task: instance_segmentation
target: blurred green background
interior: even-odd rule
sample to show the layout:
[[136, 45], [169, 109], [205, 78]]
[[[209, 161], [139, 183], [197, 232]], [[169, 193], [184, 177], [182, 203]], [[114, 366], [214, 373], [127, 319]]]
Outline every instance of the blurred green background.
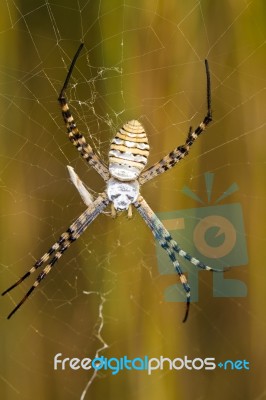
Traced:
[[[141, 192], [156, 213], [201, 207], [199, 203], [183, 194], [182, 189], [186, 184], [207, 204], [204, 174], [208, 171], [215, 173], [212, 195], [213, 203], [234, 181], [240, 189], [218, 204], [241, 203], [243, 214], [249, 263], [226, 272], [226, 278], [243, 281], [249, 290], [246, 297], [213, 298], [212, 274], [199, 273], [199, 301], [193, 304], [187, 324], [182, 324], [184, 303], [164, 301], [164, 290], [178, 281], [176, 274], [160, 276], [153, 236], [136, 212], [131, 222], [123, 215], [112, 221], [109, 212], [100, 216], [68, 251], [33, 295], [9, 322], [5, 318], [31, 284], [29, 280], [1, 300], [1, 346], [0, 391], [2, 399], [96, 399], [100, 398], [155, 399], [266, 399], [265, 373], [265, 281], [266, 271], [264, 251], [265, 241], [265, 72], [266, 4], [262, 1], [173, 1], [138, 1], [26, 0], [8, 1], [2, 4], [0, 30], [1, 61], [0, 74], [1, 146], [0, 150], [1, 216], [1, 291], [19, 278], [51, 245], [85, 208], [68, 177], [66, 166], [72, 165], [94, 195], [104, 189], [103, 181], [92, 169], [87, 167], [67, 138], [57, 99], [70, 62], [81, 40], [86, 43], [70, 83], [68, 97], [78, 124], [90, 143], [106, 162], [110, 141], [116, 130], [128, 119], [140, 119], [148, 134], [151, 148], [150, 165], [184, 142], [190, 125], [197, 126], [206, 110], [204, 59], [208, 58], [211, 71], [214, 121], [192, 149], [190, 156], [173, 170], [145, 185]], [[109, 371], [101, 371], [95, 376], [89, 371], [53, 371], [53, 356], [62, 352], [64, 357], [93, 357], [98, 354], [107, 357], [181, 357], [249, 360], [251, 367], [249, 371], [187, 371], [157, 371], [150, 376], [140, 371], [123, 371], [114, 377]]]

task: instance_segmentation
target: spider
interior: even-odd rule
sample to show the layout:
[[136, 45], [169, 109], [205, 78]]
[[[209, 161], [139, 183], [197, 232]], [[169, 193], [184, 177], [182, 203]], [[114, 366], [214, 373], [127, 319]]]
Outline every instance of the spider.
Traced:
[[194, 131], [190, 128], [185, 143], [177, 147], [158, 162], [145, 170], [149, 153], [148, 138], [142, 125], [139, 121], [133, 120], [126, 122], [113, 139], [111, 143], [109, 154], [109, 167], [104, 163], [93, 150], [84, 137], [79, 131], [69, 108], [67, 98], [65, 94], [75, 65], [84, 44], [81, 43], [73, 59], [58, 99], [66, 126], [69, 139], [78, 150], [81, 155], [98, 173], [106, 183], [106, 190], [93, 201], [89, 193], [71, 167], [69, 167], [70, 177], [88, 208], [80, 215], [41, 258], [16, 282], [1, 294], [4, 295], [12, 290], [27, 278], [39, 268], [44, 268], [26, 294], [9, 315], [8, 320], [18, 310], [40, 283], [48, 274], [56, 263], [70, 246], [75, 241], [81, 236], [96, 217], [110, 204], [112, 217], [123, 211], [127, 211], [129, 219], [132, 215], [132, 205], [134, 206], [150, 229], [162, 248], [167, 252], [183, 286], [186, 296], [186, 308], [183, 323], [188, 319], [190, 302], [190, 287], [177, 259], [176, 254], [189, 261], [197, 267], [206, 270], [217, 272], [221, 271], [210, 267], [181, 249], [144, 199], [140, 194], [140, 186], [172, 168], [188, 154], [190, 148], [198, 137], [207, 127], [212, 120], [211, 101], [211, 86], [208, 62], [205, 59], [205, 65], [207, 84], [207, 112], [203, 120]]

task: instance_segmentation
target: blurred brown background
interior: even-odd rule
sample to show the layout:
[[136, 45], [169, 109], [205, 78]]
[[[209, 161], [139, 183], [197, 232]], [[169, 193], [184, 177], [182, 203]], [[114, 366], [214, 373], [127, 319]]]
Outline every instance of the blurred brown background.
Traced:
[[[265, 226], [265, 72], [266, 4], [262, 1], [134, 1], [25, 1], [16, 0], [2, 4], [0, 31], [1, 60], [0, 73], [1, 146], [0, 154], [1, 215], [1, 291], [15, 281], [42, 255], [85, 208], [68, 177], [66, 165], [72, 165], [93, 194], [104, 189], [103, 181], [92, 169], [87, 167], [67, 138], [57, 99], [70, 62], [81, 40], [86, 43], [71, 80], [68, 96], [78, 124], [91, 144], [106, 161], [110, 141], [116, 129], [129, 119], [140, 119], [147, 131], [151, 145], [150, 165], [185, 140], [189, 125], [197, 126], [204, 115], [206, 106], [204, 60], [208, 58], [211, 71], [214, 121], [192, 149], [189, 157], [173, 170], [145, 185], [141, 191], [156, 213], [200, 207], [198, 202], [182, 194], [182, 188], [187, 185], [206, 202], [204, 172], [216, 173], [212, 194], [215, 201], [233, 182], [240, 188], [220, 204], [240, 203], [243, 211], [249, 264], [229, 271], [226, 277], [243, 281], [248, 287], [248, 297], [213, 298], [212, 274], [200, 272], [199, 301], [192, 305], [189, 320], [183, 325], [184, 304], [164, 302], [163, 294], [166, 287], [178, 281], [176, 275], [159, 275], [153, 236], [138, 214], [129, 222], [124, 214], [113, 222], [109, 214], [100, 216], [67, 252], [35, 293], [9, 322], [5, 318], [32, 283], [27, 281], [8, 296], [1, 298], [1, 347], [0, 392], [3, 399], [96, 399], [100, 398], [155, 399], [266, 399], [266, 387], [262, 377], [265, 370]], [[158, 371], [150, 376], [141, 371], [123, 371], [113, 377], [109, 371], [102, 371], [95, 377], [89, 371], [53, 371], [53, 356], [62, 352], [64, 357], [93, 357], [98, 354], [108, 357], [182, 357], [250, 360], [250, 371], [166, 371]]]

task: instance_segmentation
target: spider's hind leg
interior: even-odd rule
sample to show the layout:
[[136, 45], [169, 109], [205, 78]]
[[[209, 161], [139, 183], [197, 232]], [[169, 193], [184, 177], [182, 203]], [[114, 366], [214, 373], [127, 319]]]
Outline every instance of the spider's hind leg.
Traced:
[[212, 120], [211, 99], [211, 84], [209, 67], [207, 59], [205, 61], [205, 65], [207, 89], [207, 112], [205, 116], [198, 126], [194, 131], [190, 128], [187, 138], [185, 143], [177, 147], [159, 161], [147, 169], [142, 172], [139, 178], [140, 184], [143, 184], [150, 180], [174, 167], [174, 166], [188, 155], [191, 147], [196, 140], [199, 136], [208, 126]]
[[66, 126], [69, 139], [73, 145], [77, 148], [81, 155], [101, 176], [106, 182], [109, 178], [109, 171], [107, 167], [97, 154], [93, 151], [92, 147], [88, 144], [85, 138], [78, 128], [73, 117], [69, 107], [67, 98], [65, 93], [67, 89], [75, 64], [84, 45], [85, 44], [81, 43], [73, 59], [69, 69], [68, 73], [61, 90], [58, 99], [62, 111], [62, 115]]

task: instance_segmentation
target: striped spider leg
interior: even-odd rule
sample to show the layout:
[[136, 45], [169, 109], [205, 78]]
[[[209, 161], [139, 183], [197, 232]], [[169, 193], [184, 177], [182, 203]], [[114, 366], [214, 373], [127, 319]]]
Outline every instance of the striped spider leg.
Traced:
[[134, 204], [134, 205], [141, 216], [151, 230], [155, 238], [163, 249], [168, 253], [169, 257], [173, 264], [176, 271], [179, 276], [181, 282], [186, 293], [186, 310], [183, 322], [186, 321], [188, 316], [190, 303], [190, 287], [179, 263], [176, 257], [175, 253], [180, 256], [191, 262], [192, 264], [201, 269], [216, 272], [222, 272], [225, 270], [220, 270], [209, 267], [199, 260], [195, 258], [188, 253], [181, 249], [177, 243], [166, 229], [160, 220], [152, 210], [142, 196], [140, 196]]
[[18, 310], [43, 279], [48, 275], [52, 268], [74, 241], [78, 239], [95, 218], [105, 209], [109, 202], [109, 201], [105, 193], [103, 193], [80, 215], [64, 233], [60, 236], [58, 240], [40, 259], [36, 261], [32, 268], [28, 271], [16, 282], [2, 293], [2, 296], [9, 292], [21, 283], [39, 268], [44, 266], [43, 270], [38, 276], [36, 280], [22, 299], [8, 316], [8, 320]]
[[212, 120], [211, 101], [211, 85], [209, 67], [208, 62], [209, 61], [205, 60], [205, 64], [207, 83], [207, 112], [203, 120], [193, 132], [192, 127], [190, 127], [187, 138], [185, 144], [177, 147], [171, 152], [155, 164], [142, 172], [139, 179], [139, 183], [143, 184], [150, 180], [174, 167], [174, 166], [186, 156], [188, 155], [190, 148], [196, 140], [200, 134], [204, 131]]
[[71, 77], [75, 64], [82, 49], [85, 43], [81, 43], [73, 59], [71, 64], [66, 78], [60, 93], [58, 100], [61, 108], [64, 121], [66, 125], [69, 138], [73, 145], [77, 148], [81, 155], [102, 177], [106, 182], [109, 177], [109, 172], [107, 167], [101, 159], [95, 153], [91, 147], [86, 141], [85, 137], [80, 133], [77, 127], [73, 117], [70, 111], [67, 99], [65, 93], [67, 89], [69, 81]]

